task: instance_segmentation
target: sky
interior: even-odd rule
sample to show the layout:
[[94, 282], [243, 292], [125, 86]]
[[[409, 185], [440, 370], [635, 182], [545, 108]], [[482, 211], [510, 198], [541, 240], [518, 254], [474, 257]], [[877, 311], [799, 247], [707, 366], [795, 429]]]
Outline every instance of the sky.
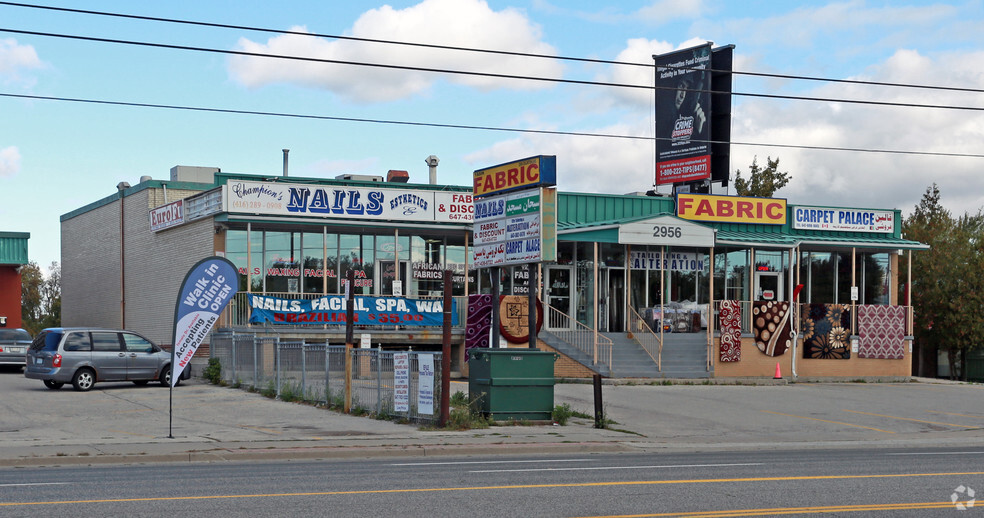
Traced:
[[[362, 2], [223, 0], [154, 2], [53, 0], [32, 5], [231, 25], [235, 29], [67, 12], [0, 4], [0, 232], [30, 232], [29, 258], [45, 269], [60, 258], [60, 216], [116, 192], [118, 182], [138, 183], [143, 175], [166, 181], [175, 165], [217, 167], [226, 172], [281, 175], [284, 149], [289, 149], [289, 176], [331, 178], [347, 173], [385, 176], [390, 169], [407, 170], [413, 183], [428, 183], [427, 156], [439, 156], [438, 184], [470, 185], [474, 170], [536, 155], [556, 155], [559, 190], [623, 194], [654, 189], [654, 94], [653, 55], [713, 42], [715, 46], [734, 45], [731, 172], [776, 157], [792, 181], [774, 195], [794, 204], [912, 210], [934, 182], [940, 189], [941, 203], [955, 215], [979, 212], [984, 200], [984, 0], [958, 2], [647, 0], [610, 2], [542, 0], [424, 0], [383, 3]], [[331, 35], [543, 55], [547, 58], [337, 39]], [[225, 51], [276, 54], [338, 61], [428, 69], [422, 70], [229, 54]], [[914, 88], [796, 79], [796, 76], [951, 88]], [[156, 44], [152, 46], [56, 37], [64, 35]], [[118, 105], [104, 102], [214, 109], [226, 112]], [[434, 71], [482, 72], [482, 76]], [[714, 193], [735, 194], [716, 185]], [[282, 34], [251, 29], [308, 33]]]

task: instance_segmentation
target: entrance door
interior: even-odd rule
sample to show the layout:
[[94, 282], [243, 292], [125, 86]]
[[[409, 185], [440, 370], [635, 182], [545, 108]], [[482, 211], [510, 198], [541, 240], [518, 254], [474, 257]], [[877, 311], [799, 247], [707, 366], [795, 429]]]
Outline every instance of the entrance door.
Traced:
[[[376, 294], [382, 296], [389, 296], [393, 295], [393, 286], [396, 276], [396, 262], [391, 260], [389, 261], [377, 261], [375, 285], [380, 287]], [[409, 285], [407, 277], [408, 271], [408, 261], [400, 261], [399, 277], [402, 290], [402, 296], [407, 297], [411, 296], [407, 289]], [[437, 280], [442, 280], [443, 278]]]
[[[573, 269], [569, 267], [544, 267], [544, 283], [545, 303], [559, 312], [571, 316], [571, 307], [573, 280]], [[552, 316], [547, 321], [548, 329], [568, 328], [574, 324], [567, 318], [556, 315], [551, 311], [547, 313]]]
[[605, 318], [600, 319], [606, 332], [625, 332], [625, 307], [626, 299], [625, 270], [622, 268], [610, 268], [606, 270], [607, 282], [607, 288], [601, 300], [604, 302], [605, 312]]
[[783, 279], [783, 274], [779, 272], [755, 272], [756, 300], [761, 301], [775, 301], [784, 300]]

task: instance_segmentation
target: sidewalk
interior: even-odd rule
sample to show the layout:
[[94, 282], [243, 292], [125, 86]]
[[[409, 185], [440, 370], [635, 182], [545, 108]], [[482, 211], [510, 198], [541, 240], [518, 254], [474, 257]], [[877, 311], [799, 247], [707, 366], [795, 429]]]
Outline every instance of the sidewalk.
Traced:
[[[691, 451], [820, 447], [901, 447], [914, 444], [984, 446], [984, 416], [950, 428], [921, 424], [913, 417], [902, 416], [898, 405], [908, 405], [909, 416], [939, 408], [937, 389], [952, 393], [945, 398], [975, 406], [981, 394], [979, 385], [942, 383], [875, 384], [705, 385], [703, 380], [672, 385], [605, 385], [603, 391], [605, 413], [616, 422], [605, 429], [594, 428], [592, 419], [572, 418], [567, 425], [500, 426], [462, 431], [427, 431], [414, 426], [346, 415], [306, 405], [273, 400], [254, 393], [192, 381], [173, 391], [173, 402], [168, 402], [168, 390], [158, 387], [109, 386], [86, 393], [29, 388], [32, 399], [48, 401], [52, 408], [16, 416], [7, 407], [0, 435], [0, 466], [24, 466], [125, 463], [241, 461], [263, 459], [329, 459], [386, 456], [581, 453], [608, 451]], [[589, 384], [557, 384], [554, 404], [567, 403], [578, 412], [593, 414], [593, 387]], [[838, 408], [855, 399], [871, 412], [846, 413]], [[891, 424], [870, 415], [900, 414]], [[467, 383], [454, 382], [451, 391], [467, 391]]]

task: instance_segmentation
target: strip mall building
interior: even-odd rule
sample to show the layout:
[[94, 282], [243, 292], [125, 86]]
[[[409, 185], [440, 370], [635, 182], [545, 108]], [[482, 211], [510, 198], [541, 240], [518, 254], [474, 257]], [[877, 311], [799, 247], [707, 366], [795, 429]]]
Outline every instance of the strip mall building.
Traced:
[[[473, 269], [473, 187], [436, 185], [408, 183], [406, 172], [392, 171], [384, 177], [308, 178], [227, 173], [214, 168], [174, 167], [167, 181], [144, 177], [134, 186], [122, 182], [114, 193], [62, 216], [62, 324], [131, 328], [164, 345], [171, 344], [175, 300], [182, 278], [199, 259], [218, 254], [230, 259], [240, 271], [239, 291], [217, 328], [342, 344], [345, 327], [321, 321], [316, 324], [250, 323], [250, 295], [287, 300], [312, 300], [345, 292], [342, 280], [352, 274], [356, 296], [436, 299], [443, 293], [443, 271], [451, 270], [457, 322], [452, 331], [452, 371], [467, 374], [465, 345], [488, 334], [476, 325], [475, 306], [497, 276], [502, 294], [528, 294], [529, 267], [537, 270], [545, 316], [538, 346], [562, 354], [555, 367], [557, 376], [667, 377], [773, 377], [776, 369], [799, 378], [907, 378], [911, 372], [911, 313], [899, 286], [909, 286], [908, 254], [926, 246], [902, 238], [900, 210], [829, 207], [820, 200], [808, 206], [787, 205], [786, 200], [689, 194], [674, 197], [557, 192], [556, 197], [556, 259], [531, 265]], [[370, 335], [372, 346], [418, 350], [441, 349], [442, 328], [376, 321], [360, 323], [356, 332]], [[640, 351], [651, 365], [645, 375], [618, 362], [631, 350]], [[674, 363], [678, 357], [690, 358], [686, 366]]]

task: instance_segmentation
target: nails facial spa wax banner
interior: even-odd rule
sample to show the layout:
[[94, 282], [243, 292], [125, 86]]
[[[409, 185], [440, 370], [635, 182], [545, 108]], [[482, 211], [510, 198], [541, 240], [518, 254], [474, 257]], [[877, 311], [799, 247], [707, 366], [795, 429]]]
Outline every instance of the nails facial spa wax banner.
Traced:
[[186, 276], [179, 292], [175, 310], [172, 361], [173, 367], [171, 385], [174, 386], [199, 346], [217, 321], [222, 311], [237, 292], [238, 276], [237, 267], [227, 259], [217, 256], [204, 259], [193, 266]]
[[[290, 324], [294, 325], [307, 324], [345, 324], [347, 312], [347, 299], [340, 295], [326, 296], [310, 300], [288, 299], [250, 294], [248, 297], [251, 310], [250, 323]], [[355, 325], [364, 325], [443, 326], [443, 300], [425, 299], [409, 299], [401, 297], [370, 297], [360, 296], [354, 298], [353, 319]], [[452, 325], [457, 325], [456, 303], [452, 298], [451, 315]]]

